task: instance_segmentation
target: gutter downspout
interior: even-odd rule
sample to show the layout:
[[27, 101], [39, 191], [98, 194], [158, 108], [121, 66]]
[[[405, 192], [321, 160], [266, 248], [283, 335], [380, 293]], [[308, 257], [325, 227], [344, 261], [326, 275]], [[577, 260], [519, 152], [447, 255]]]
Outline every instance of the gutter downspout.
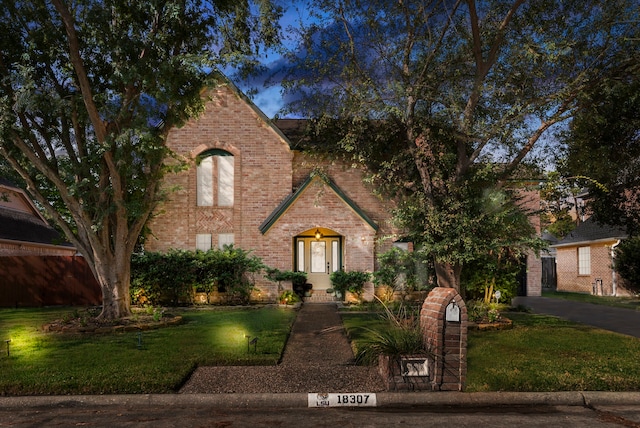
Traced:
[[616, 243], [611, 246], [611, 250], [612, 270], [612, 293], [614, 297], [617, 297], [617, 278], [614, 260], [615, 262], [615, 248], [620, 244], [621, 240], [618, 240]]

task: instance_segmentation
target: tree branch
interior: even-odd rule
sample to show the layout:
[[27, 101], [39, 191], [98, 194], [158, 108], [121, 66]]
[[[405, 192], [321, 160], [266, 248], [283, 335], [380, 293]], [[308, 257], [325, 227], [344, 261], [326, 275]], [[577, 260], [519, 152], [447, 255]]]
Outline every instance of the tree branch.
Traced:
[[66, 6], [62, 2], [62, 0], [51, 0], [61, 18], [66, 30], [69, 47], [70, 58], [77, 77], [85, 106], [95, 131], [96, 137], [99, 143], [104, 143], [106, 139], [106, 127], [93, 100], [93, 95], [90, 82], [80, 52], [80, 44], [75, 27], [74, 20]]

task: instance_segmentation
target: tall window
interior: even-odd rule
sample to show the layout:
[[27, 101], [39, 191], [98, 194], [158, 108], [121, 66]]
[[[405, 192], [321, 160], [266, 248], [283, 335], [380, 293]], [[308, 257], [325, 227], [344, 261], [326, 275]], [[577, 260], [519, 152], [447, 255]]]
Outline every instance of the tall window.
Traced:
[[218, 249], [223, 250], [225, 245], [230, 245], [234, 244], [234, 234], [232, 233], [220, 233], [218, 236]]
[[198, 250], [207, 251], [211, 249], [212, 245], [212, 235], [210, 234], [197, 234], [196, 237], [196, 249]]
[[197, 206], [217, 206], [226, 207], [233, 206], [234, 202], [234, 156], [225, 151], [217, 149], [213, 149], [205, 152], [198, 156], [197, 177]]
[[591, 275], [590, 259], [591, 261], [590, 254], [590, 247], [578, 247], [578, 275]]

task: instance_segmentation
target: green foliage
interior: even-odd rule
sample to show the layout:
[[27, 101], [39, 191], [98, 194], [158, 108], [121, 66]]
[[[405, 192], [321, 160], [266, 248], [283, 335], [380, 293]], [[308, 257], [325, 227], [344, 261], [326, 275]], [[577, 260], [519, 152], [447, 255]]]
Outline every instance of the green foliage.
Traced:
[[[546, 174], [544, 184], [540, 190], [541, 205], [542, 211], [541, 217], [542, 223], [542, 228], [546, 230], [560, 240], [577, 226], [576, 220], [571, 217], [570, 212], [574, 211], [578, 216], [582, 216], [584, 207], [578, 204], [578, 195], [584, 191], [586, 180], [579, 178], [570, 178], [563, 177], [558, 171], [551, 171]], [[564, 160], [558, 158], [558, 168], [563, 168]]]
[[183, 124], [203, 110], [202, 88], [219, 83], [221, 76], [210, 70], [229, 63], [236, 65], [251, 63], [251, 57], [262, 45], [271, 46], [277, 41], [279, 10], [268, 0], [261, 1], [259, 10], [249, 2], [234, 4], [225, 0], [203, 2], [199, 0], [135, 1], [70, 0], [50, 2], [29, 1], [4, 2], [0, 19], [0, 48], [2, 84], [0, 88], [0, 154], [24, 181], [28, 190], [49, 218], [53, 219], [94, 269], [106, 300], [101, 317], [113, 318], [129, 315], [129, 307], [115, 297], [129, 294], [129, 260], [143, 228], [165, 193], [160, 184], [165, 174], [180, 170], [185, 164], [171, 154], [165, 143], [171, 128]]
[[[426, 289], [430, 288], [428, 281], [429, 276], [428, 269], [430, 264], [421, 253], [413, 251], [405, 251], [395, 247], [378, 256], [378, 268], [373, 274], [373, 281], [375, 286], [380, 286], [385, 285], [391, 287], [394, 291], [398, 289], [406, 291], [412, 291]], [[427, 271], [426, 274], [420, 271]]]
[[507, 255], [500, 258], [491, 255], [487, 255], [468, 264], [462, 276], [462, 281], [465, 292], [466, 299], [481, 300], [487, 303], [495, 300], [494, 296], [496, 291], [500, 291], [500, 302], [510, 302], [512, 298], [516, 296], [518, 286], [517, 277], [522, 268], [522, 261], [515, 257]]
[[357, 364], [370, 365], [377, 363], [379, 355], [385, 355], [396, 358], [401, 356], [423, 354], [427, 352], [424, 345], [422, 333], [419, 328], [399, 328], [394, 326], [390, 326], [381, 330], [369, 330], [367, 338], [362, 341], [358, 349], [356, 360]]
[[261, 271], [264, 267], [260, 258], [251, 255], [252, 252], [230, 246], [225, 246], [223, 250], [208, 250], [208, 256], [212, 259], [208, 268], [216, 272], [218, 291], [227, 293], [227, 303], [234, 304], [248, 304], [254, 287], [253, 275]]
[[[637, 52], [640, 39], [637, 34], [632, 41], [635, 45], [626, 53], [620, 56], [606, 75], [604, 80], [586, 90], [580, 98], [580, 108], [571, 125], [570, 131], [564, 135], [563, 141], [567, 146], [566, 164], [562, 170], [565, 176], [584, 176], [590, 179], [584, 183], [591, 197], [588, 203], [595, 218], [602, 223], [625, 226], [631, 234], [640, 229], [640, 165], [638, 161], [640, 154], [640, 69], [640, 58]], [[628, 52], [635, 52], [632, 56]]]
[[467, 300], [466, 305], [467, 305], [468, 317], [469, 321], [478, 323], [485, 322], [493, 323], [501, 318], [501, 312], [508, 309], [508, 305], [502, 304], [495, 302], [489, 302], [482, 300]]
[[626, 285], [637, 293], [640, 293], [640, 237], [637, 236], [623, 240], [616, 248], [614, 262], [616, 271], [626, 280]]
[[296, 272], [288, 270], [282, 271], [276, 268], [269, 268], [265, 268], [266, 273], [265, 277], [270, 281], [278, 283], [278, 290], [282, 289], [281, 281], [291, 281], [293, 288], [304, 285], [307, 280], [307, 272]]
[[420, 327], [420, 306], [408, 306], [401, 302], [390, 306], [380, 301], [384, 312], [378, 316], [382, 321], [373, 327], [362, 327], [365, 333], [358, 339], [356, 358], [357, 363], [369, 365], [377, 363], [378, 355], [385, 355], [395, 358], [405, 355], [425, 354], [429, 352], [425, 346], [423, 333]]
[[280, 294], [279, 299], [280, 304], [290, 305], [296, 303], [300, 301], [300, 299], [297, 294], [290, 290], [285, 290]]
[[361, 300], [362, 293], [364, 292], [364, 284], [370, 280], [371, 276], [370, 272], [356, 271], [351, 271], [347, 272], [342, 270], [338, 270], [330, 274], [330, 278], [332, 285], [334, 291], [341, 294], [344, 299], [347, 290], [357, 296], [358, 300]]
[[264, 267], [261, 260], [242, 249], [227, 246], [222, 250], [197, 251], [171, 250], [166, 253], [149, 252], [141, 254], [134, 254], [132, 258], [131, 295], [134, 304], [167, 305], [178, 305], [192, 302], [194, 289], [202, 290], [208, 294], [216, 288], [221, 292], [226, 292], [227, 304], [248, 304], [253, 287], [253, 274], [261, 271]]
[[195, 252], [181, 250], [171, 250], [166, 253], [160, 253], [150, 252], [133, 255], [131, 261], [131, 296], [133, 304], [156, 305], [168, 305], [175, 306], [180, 304], [191, 303], [193, 287], [197, 280]]
[[[511, 245], [511, 237], [531, 236], [531, 230], [511, 226], [509, 218], [493, 208], [503, 206], [504, 189], [513, 178], [536, 179], [538, 175], [522, 167], [525, 159], [530, 159], [550, 129], [566, 121], [575, 110], [577, 96], [586, 84], [599, 80], [612, 55], [638, 51], [635, 19], [620, 20], [635, 14], [634, 6], [628, 0], [568, 2], [553, 0], [543, 3], [499, 1], [468, 7], [463, 3], [436, 2], [426, 11], [422, 2], [402, 1], [337, 2], [322, 0], [315, 3], [313, 24], [301, 30], [305, 56], [292, 52], [293, 72], [284, 87], [297, 95], [287, 111], [315, 119], [306, 138], [314, 148], [367, 167], [371, 173], [367, 180], [385, 196], [399, 202], [394, 215], [399, 227], [440, 267], [461, 266], [494, 248]], [[452, 285], [458, 287], [460, 278], [452, 278]], [[441, 276], [450, 269], [437, 269]]]

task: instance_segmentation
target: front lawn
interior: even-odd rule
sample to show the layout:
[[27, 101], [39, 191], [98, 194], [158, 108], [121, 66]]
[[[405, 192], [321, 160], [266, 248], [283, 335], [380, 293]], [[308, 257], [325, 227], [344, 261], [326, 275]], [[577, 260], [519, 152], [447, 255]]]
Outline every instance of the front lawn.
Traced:
[[[11, 395], [62, 394], [159, 393], [176, 392], [198, 365], [275, 365], [279, 360], [295, 316], [294, 310], [271, 307], [243, 308], [180, 311], [185, 321], [182, 325], [147, 331], [105, 334], [77, 334], [43, 333], [41, 327], [47, 322], [65, 317], [73, 309], [0, 309], [0, 394]], [[257, 343], [248, 347], [248, 341], [258, 337]], [[6, 340], [10, 340], [8, 356]]]
[[598, 296], [590, 294], [552, 291], [543, 291], [542, 296], [545, 297], [562, 299], [575, 301], [589, 303], [625, 308], [629, 309], [640, 310], [640, 298], [636, 297], [624, 297], [602, 296]]
[[[609, 332], [563, 320], [555, 317], [522, 313], [509, 313], [505, 315], [513, 320], [514, 329], [498, 331], [468, 331], [468, 354], [467, 391], [560, 391], [583, 390], [619, 391], [640, 390], [640, 366], [637, 361], [640, 350], [640, 339]], [[383, 328], [388, 324], [375, 314], [342, 313], [344, 323], [356, 349], [367, 336], [367, 329]]]

